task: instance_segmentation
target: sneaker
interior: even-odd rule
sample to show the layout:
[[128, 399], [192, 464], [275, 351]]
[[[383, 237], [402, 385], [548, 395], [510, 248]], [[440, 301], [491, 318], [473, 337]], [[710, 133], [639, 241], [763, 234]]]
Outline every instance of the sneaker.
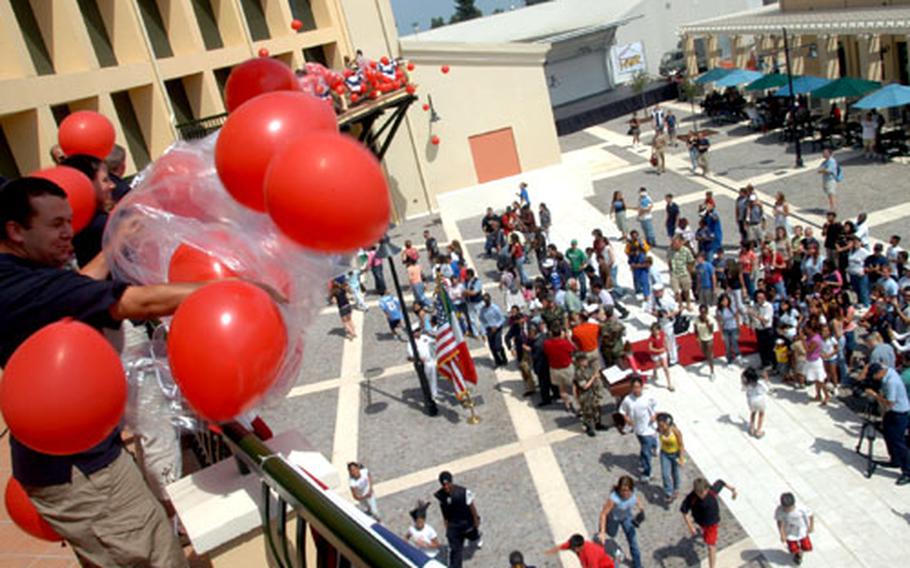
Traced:
[[591, 437], [595, 437], [596, 433], [594, 429], [588, 425], [585, 425], [585, 432], [587, 436]]
[[484, 543], [482, 534], [479, 534], [478, 540], [476, 542], [476, 548], [478, 549], [482, 549]]
[[801, 564], [802, 560], [802, 555], [800, 554], [795, 554], [793, 558], [794, 562], [794, 564], [799, 565]]
[[617, 548], [614, 559], [615, 560], [615, 564], [619, 564], [623, 562], [625, 558], [625, 555], [622, 550], [623, 549]]
[[896, 485], [900, 486], [907, 485], [910, 481], [910, 475], [902, 475], [896, 480]]

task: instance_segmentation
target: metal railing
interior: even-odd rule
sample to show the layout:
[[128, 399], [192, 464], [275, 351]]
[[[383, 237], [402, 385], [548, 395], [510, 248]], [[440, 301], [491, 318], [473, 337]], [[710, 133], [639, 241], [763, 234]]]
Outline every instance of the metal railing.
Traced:
[[[262, 500], [260, 511], [267, 552], [273, 564], [282, 568], [307, 568], [307, 526], [312, 528], [316, 553], [316, 566], [410, 568], [424, 564], [414, 562], [400, 552], [378, 533], [360, 523], [322, 488], [317, 480], [308, 478], [283, 457], [272, 450], [254, 434], [237, 422], [221, 425], [225, 441], [241, 464], [241, 472], [247, 469], [261, 478]], [[287, 529], [290, 508], [290, 517], [297, 516], [293, 547]]]
[[203, 138], [209, 134], [221, 128], [227, 119], [228, 113], [221, 113], [223, 114], [214, 115], [174, 125], [179, 133], [181, 140], [191, 140]]

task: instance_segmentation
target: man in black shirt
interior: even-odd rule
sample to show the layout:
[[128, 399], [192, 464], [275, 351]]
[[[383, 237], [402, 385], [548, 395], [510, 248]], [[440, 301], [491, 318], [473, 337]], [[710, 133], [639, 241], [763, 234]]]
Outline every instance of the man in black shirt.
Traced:
[[826, 252], [826, 259], [831, 260], [836, 263], [838, 262], [837, 252], [836, 249], [843, 231], [843, 225], [836, 220], [836, 213], [830, 210], [827, 214], [827, 220], [822, 229], [822, 233], [824, 237], [824, 244]]
[[[106, 279], [107, 269], [102, 256], [86, 265], [82, 273], [61, 268], [73, 257], [72, 212], [62, 189], [45, 179], [25, 178], [6, 183], [0, 190], [0, 309], [0, 367], [5, 366], [11, 355], [27, 338], [45, 326], [67, 316], [96, 328], [116, 327], [122, 319], [149, 319], [172, 314], [183, 299], [201, 285], [193, 284], [134, 286]], [[123, 450], [118, 427], [100, 444], [79, 454], [59, 456], [34, 451], [10, 436], [13, 476], [22, 484], [39, 513], [68, 542], [82, 561], [101, 566], [186, 566], [186, 561], [161, 505], [153, 497], [131, 457]]]
[[440, 505], [446, 528], [446, 534], [450, 552], [449, 568], [461, 568], [464, 544], [465, 538], [476, 543], [477, 548], [481, 548], [483, 542], [479, 531], [480, 519], [475, 506], [473, 493], [469, 490], [453, 483], [453, 475], [447, 471], [442, 471], [439, 476], [441, 487], [434, 495]]
[[124, 148], [120, 144], [115, 144], [108, 156], [104, 160], [108, 170], [108, 175], [110, 180], [114, 185], [111, 195], [113, 202], [117, 203], [129, 192], [131, 188], [129, 183], [123, 179], [126, 168], [126, 153]]
[[697, 478], [693, 484], [693, 491], [688, 494], [682, 503], [680, 509], [690, 534], [694, 537], [698, 532], [695, 525], [699, 526], [708, 549], [709, 568], [715, 568], [716, 562], [716, 547], [720, 517], [719, 503], [717, 497], [721, 490], [725, 487], [731, 491], [732, 498], [736, 500], [737, 494], [736, 488], [719, 479], [710, 485], [704, 478]]

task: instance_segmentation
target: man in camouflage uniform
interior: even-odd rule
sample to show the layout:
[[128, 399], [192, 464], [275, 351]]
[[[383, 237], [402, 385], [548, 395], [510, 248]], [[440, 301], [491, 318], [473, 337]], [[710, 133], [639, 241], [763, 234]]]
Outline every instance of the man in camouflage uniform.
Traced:
[[552, 296], [548, 296], [542, 300], [543, 309], [540, 314], [542, 319], [546, 325], [548, 331], [552, 332], [552, 330], [564, 328], [566, 323], [565, 311], [554, 302]]
[[580, 416], [587, 435], [591, 437], [595, 436], [595, 430], [607, 430], [601, 421], [601, 409], [603, 402], [603, 398], [599, 373], [593, 369], [587, 356], [582, 352], [577, 352], [575, 356], [575, 368], [573, 380], [574, 395], [580, 406]]
[[621, 360], [623, 353], [625, 327], [613, 313], [612, 305], [604, 307], [605, 318], [601, 325], [600, 347], [604, 358], [606, 367], [610, 367], [617, 364]]

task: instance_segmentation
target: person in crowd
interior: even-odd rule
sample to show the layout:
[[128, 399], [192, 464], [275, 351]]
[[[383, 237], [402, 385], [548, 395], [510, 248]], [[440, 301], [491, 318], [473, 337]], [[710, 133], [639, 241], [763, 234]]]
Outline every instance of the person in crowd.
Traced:
[[840, 167], [830, 148], [823, 149], [823, 160], [817, 171], [821, 175], [822, 183], [822, 190], [826, 197], [829, 211], [837, 211], [837, 200], [836, 195], [837, 191], [838, 177]]
[[73, 237], [72, 242], [78, 267], [83, 267], [101, 252], [103, 234], [108, 218], [108, 212], [113, 205], [112, 192], [115, 187], [109, 176], [107, 165], [101, 160], [93, 156], [82, 154], [76, 154], [63, 160], [62, 165], [76, 169], [87, 177], [92, 183], [96, 198], [95, 211], [89, 224]]
[[657, 432], [655, 427], [657, 402], [651, 395], [644, 392], [642, 380], [636, 376], [630, 380], [631, 393], [623, 399], [620, 408], [626, 426], [632, 429], [635, 433], [640, 445], [639, 462], [640, 481], [651, 482], [652, 458], [657, 447]]
[[656, 244], [656, 239], [653, 224], [653, 210], [654, 204], [645, 187], [639, 188], [639, 194], [637, 214], [646, 243], [653, 248]]
[[657, 175], [660, 175], [666, 172], [666, 149], [669, 143], [666, 135], [662, 132], [657, 132], [652, 141], [652, 165], [655, 166]]
[[606, 430], [606, 426], [602, 424], [601, 415], [602, 401], [601, 379], [598, 372], [591, 366], [589, 357], [583, 352], [575, 352], [574, 357], [575, 368], [573, 378], [573, 390], [574, 398], [578, 401], [581, 420], [587, 435], [591, 437], [595, 436], [597, 431]]
[[349, 295], [349, 287], [344, 280], [334, 279], [331, 284], [330, 299], [332, 303], [335, 303], [338, 309], [340, 319], [345, 331], [345, 338], [351, 340], [357, 336], [355, 327], [352, 320], [352, 315], [353, 307], [350, 302]]
[[463, 564], [463, 555], [465, 540], [472, 542], [478, 549], [483, 547], [482, 535], [480, 531], [481, 518], [477, 510], [474, 493], [470, 490], [454, 483], [452, 472], [444, 471], [439, 474], [438, 478], [441, 488], [434, 493], [434, 497], [439, 503], [445, 525], [446, 535], [449, 551], [448, 568], [461, 568]]
[[818, 323], [808, 322], [805, 327], [806, 331], [806, 360], [804, 373], [806, 382], [815, 385], [815, 401], [819, 402], [824, 406], [829, 400], [829, 394], [825, 385], [827, 377], [825, 371], [823, 359], [824, 347], [824, 342], [820, 330], [822, 326]]
[[703, 539], [708, 549], [708, 560], [709, 568], [716, 568], [717, 560], [716, 550], [720, 520], [720, 511], [718, 499], [719, 493], [725, 488], [730, 489], [733, 500], [737, 498], [737, 492], [736, 488], [722, 480], [718, 480], [711, 484], [703, 478], [696, 478], [693, 483], [693, 489], [682, 502], [680, 511], [691, 536], [694, 537], [700, 532]]
[[347, 466], [349, 477], [349, 487], [352, 496], [360, 506], [363, 511], [378, 522], [381, 520], [377, 503], [373, 488], [373, 479], [371, 474], [367, 468], [362, 464], [357, 462], [349, 462]]
[[600, 352], [607, 368], [619, 363], [623, 356], [625, 327], [614, 314], [614, 310], [609, 306], [604, 308], [604, 318], [600, 325], [600, 333], [599, 342]]
[[114, 185], [111, 195], [113, 203], [117, 203], [129, 192], [131, 188], [129, 183], [123, 179], [126, 171], [126, 152], [123, 146], [115, 144], [111, 151], [105, 159], [105, 163], [108, 169], [108, 175], [110, 180]]
[[519, 551], [515, 550], [515, 551], [510, 552], [508, 560], [509, 562], [509, 568], [535, 568], [534, 566], [526, 565], [523, 554]]
[[625, 248], [628, 264], [632, 271], [634, 290], [636, 294], [640, 294], [645, 298], [650, 297], [651, 285], [650, 287], [649, 267], [646, 261], [647, 254], [650, 249], [650, 245], [646, 242], [639, 238], [639, 233], [635, 230], [631, 230]]
[[549, 230], [552, 224], [552, 216], [550, 211], [545, 203], [541, 203], [538, 212], [538, 216], [539, 226], [545, 237], [549, 237]]
[[710, 141], [707, 137], [706, 131], [702, 130], [697, 135], [695, 146], [697, 153], [697, 165], [702, 168], [702, 175], [707, 176], [709, 172], [709, 161], [708, 157], [710, 146]]
[[764, 432], [763, 427], [766, 408], [766, 396], [770, 390], [770, 385], [754, 368], [748, 367], [743, 372], [741, 377], [750, 413], [749, 430], [749, 434], [757, 438], [764, 437]]
[[783, 228], [789, 238], [792, 231], [789, 223], [790, 211], [790, 206], [783, 192], [777, 192], [773, 209], [775, 230], [778, 228]]
[[629, 475], [622, 475], [612, 489], [600, 512], [599, 523], [598, 540], [603, 544], [607, 544], [607, 538], [615, 539], [621, 526], [626, 537], [629, 547], [630, 556], [633, 568], [642, 568], [641, 553], [637, 537], [637, 529], [644, 516], [643, 507], [635, 490], [635, 482]]
[[865, 394], [869, 397], [875, 399], [884, 411], [882, 426], [884, 436], [890, 460], [889, 466], [899, 468], [900, 474], [895, 485], [903, 486], [910, 483], [910, 459], [906, 438], [907, 432], [910, 425], [910, 402], [907, 389], [898, 373], [892, 368], [885, 367], [878, 363], [871, 363], [867, 368], [865, 373], [866, 381], [873, 381], [880, 384], [879, 388], [866, 387]]
[[774, 339], [774, 306], [768, 301], [766, 291], [760, 290], [755, 293], [755, 304], [749, 310], [749, 315], [752, 322], [752, 326], [755, 332], [762, 369], [767, 369], [775, 366], [773, 353]]
[[582, 568], [614, 568], [615, 565], [613, 560], [605, 551], [602, 545], [586, 540], [581, 534], [573, 534], [565, 543], [559, 544], [545, 551], [544, 554], [549, 555], [554, 555], [561, 551], [567, 551], [571, 550], [576, 556]]
[[402, 313], [402, 308], [398, 299], [389, 293], [384, 293], [379, 300], [379, 306], [386, 317], [391, 334], [400, 341], [404, 340], [399, 330], [403, 316]]
[[541, 407], [549, 405], [555, 400], [560, 399], [560, 394], [558, 386], [553, 384], [550, 375], [550, 368], [545, 348], [545, 343], [548, 338], [547, 334], [540, 329], [546, 325], [542, 323], [536, 323], [532, 320], [529, 324], [528, 331], [528, 340], [530, 344], [532, 364], [534, 372], [536, 376], [539, 387], [540, 399], [537, 406]]
[[567, 338], [561, 326], [549, 327], [549, 336], [544, 342], [544, 349], [549, 366], [549, 373], [551, 380], [559, 389], [559, 395], [567, 412], [571, 414], [576, 413], [572, 398], [573, 388], [572, 384], [574, 375], [573, 358], [575, 348], [571, 341]]
[[674, 147], [678, 147], [677, 132], [677, 116], [669, 109], [667, 109], [665, 119], [667, 131], [668, 143]]
[[696, 258], [695, 267], [695, 278], [697, 286], [697, 300], [699, 305], [715, 305], [715, 292], [718, 288], [717, 270], [712, 262], [709, 262], [708, 257], [703, 253], [699, 253]]
[[620, 232], [622, 241], [626, 241], [628, 232], [627, 219], [627, 209], [622, 192], [617, 190], [613, 194], [610, 207], [610, 217], [614, 222]]
[[409, 512], [412, 522], [407, 531], [404, 539], [420, 550], [427, 556], [432, 559], [437, 558], [440, 553], [443, 546], [440, 542], [436, 530], [426, 522], [427, 510], [429, 503], [418, 501], [417, 506]]
[[508, 328], [505, 337], [506, 348], [510, 350], [518, 364], [519, 370], [525, 385], [523, 396], [530, 396], [536, 391], [536, 387], [532, 371], [531, 356], [531, 348], [529, 344], [528, 327], [528, 317], [516, 306], [511, 307], [507, 324]]
[[53, 144], [50, 149], [49, 153], [52, 161], [56, 165], [61, 165], [67, 156], [59, 144]]
[[[423, 324], [419, 322], [415, 322], [412, 326], [412, 330], [414, 335], [414, 341], [417, 347], [417, 356], [422, 362], [432, 398], [437, 399], [441, 399], [438, 389], [438, 379], [435, 340], [431, 333], [427, 333]], [[415, 354], [409, 342], [407, 348], [407, 356], [408, 360], [413, 362], [415, 359]]]
[[429, 230], [424, 230], [423, 234], [425, 249], [428, 259], [432, 260], [437, 258], [440, 256], [440, 252], [438, 242], [435, 237], [432, 236]]
[[366, 264], [372, 274], [374, 281], [375, 292], [380, 296], [385, 296], [387, 289], [384, 275], [383, 264], [383, 259], [378, 253], [378, 248], [374, 246], [369, 250]]
[[677, 499], [680, 483], [679, 468], [685, 464], [685, 448], [682, 433], [676, 425], [671, 415], [667, 413], [658, 413], [656, 417], [659, 443], [660, 447], [660, 458], [661, 472], [664, 494], [668, 502]]
[[696, 261], [695, 256], [689, 248], [685, 246], [681, 237], [677, 236], [671, 239], [669, 258], [670, 272], [670, 285], [675, 297], [675, 301], [679, 304], [684, 304], [686, 312], [692, 309], [692, 274], [695, 268]]
[[640, 142], [640, 138], [641, 128], [640, 121], [637, 115], [637, 112], [634, 112], [631, 118], [628, 122], [629, 126], [628, 133], [632, 138], [632, 143], [633, 147], [637, 146]]
[[676, 339], [675, 326], [675, 320], [681, 313], [679, 306], [673, 298], [665, 295], [663, 284], [656, 284], [653, 288], [653, 294], [648, 309], [649, 313], [655, 317], [660, 328], [665, 336], [666, 342], [666, 350], [669, 366], [678, 364], [678, 347]]
[[[109, 277], [103, 255], [88, 261], [79, 272], [66, 269], [73, 253], [72, 211], [65, 192], [51, 181], [25, 176], [0, 187], [0, 317], [0, 367], [4, 367], [14, 351], [31, 335], [47, 325], [69, 316], [98, 330], [115, 327], [124, 319], [145, 320], [171, 316], [185, 298], [204, 284], [194, 283], [136, 286]], [[164, 510], [145, 483], [138, 467], [123, 447], [120, 427], [116, 427], [102, 442], [87, 451], [69, 455], [50, 455], [35, 451], [9, 435], [13, 477], [21, 483], [39, 514], [62, 536], [82, 562], [99, 566], [138, 565], [187, 567], [187, 561]], [[113, 527], [130, 538], [98, 538], [96, 528]]]
[[667, 389], [671, 391], [675, 390], [672, 383], [669, 371], [667, 350], [667, 336], [658, 323], [655, 323], [651, 325], [647, 346], [654, 366], [652, 380], [653, 384], [657, 383], [658, 370], [663, 370], [667, 383]]
[[501, 309], [497, 304], [493, 303], [489, 293], [484, 293], [482, 298], [483, 302], [483, 306], [480, 310], [479, 319], [488, 340], [488, 343], [495, 366], [498, 367], [507, 365], [508, 361], [503, 345], [502, 339], [503, 335], [503, 327], [506, 321]]
[[787, 545], [788, 550], [793, 557], [794, 564], [798, 565], [802, 563], [803, 553], [813, 551], [813, 546], [809, 535], [814, 531], [814, 517], [811, 511], [803, 505], [797, 505], [794, 495], [788, 491], [780, 495], [780, 504], [775, 511], [774, 516], [782, 542]]
[[694, 327], [700, 350], [708, 365], [710, 379], [715, 380], [714, 353], [714, 340], [715, 328], [714, 323], [709, 316], [709, 310], [707, 304], [700, 304], [698, 315], [694, 322]]
[[731, 301], [730, 296], [726, 294], [723, 294], [719, 297], [715, 312], [715, 316], [718, 326], [721, 330], [725, 349], [725, 356], [728, 365], [742, 361], [742, 356], [739, 347], [739, 331], [741, 323], [742, 314]]

